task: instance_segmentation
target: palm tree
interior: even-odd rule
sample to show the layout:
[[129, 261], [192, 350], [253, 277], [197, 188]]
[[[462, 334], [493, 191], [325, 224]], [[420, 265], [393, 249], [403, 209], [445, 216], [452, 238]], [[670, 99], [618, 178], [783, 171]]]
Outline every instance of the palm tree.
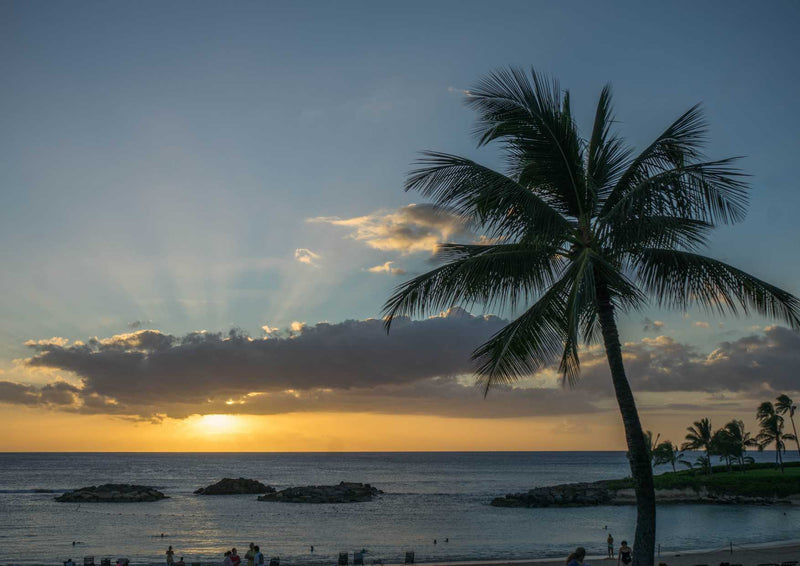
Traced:
[[513, 69], [492, 72], [469, 91], [465, 102], [479, 113], [476, 131], [479, 146], [499, 141], [505, 151], [508, 168], [504, 174], [466, 158], [440, 152], [426, 152], [406, 182], [406, 190], [417, 190], [440, 206], [481, 227], [487, 239], [479, 244], [442, 243], [438, 252], [446, 263], [399, 286], [383, 307], [387, 332], [394, 318], [432, 313], [460, 304], [523, 313], [474, 352], [477, 373], [485, 394], [496, 384], [509, 383], [558, 360], [564, 383], [573, 384], [580, 376], [579, 345], [603, 341], [626, 436], [637, 502], [634, 562], [639, 566], [653, 565], [655, 537], [655, 499], [650, 461], [634, 397], [626, 375], [616, 320], [618, 313], [643, 307], [649, 294], [661, 306], [684, 310], [695, 304], [721, 312], [753, 312], [787, 321], [793, 328], [800, 328], [800, 301], [792, 295], [731, 266], [698, 254], [714, 226], [744, 219], [749, 190], [732, 159], [705, 161], [701, 152], [707, 126], [697, 105], [680, 116], [637, 156], [614, 132], [610, 86], [601, 91], [589, 138], [582, 138], [570, 108], [570, 96], [555, 82], [533, 71]]
[[706, 454], [705, 457], [708, 463], [708, 473], [712, 474], [711, 460], [711, 456], [713, 452], [713, 442], [714, 434], [709, 418], [703, 418], [693, 423], [693, 426], [687, 427], [687, 432], [682, 449], [687, 450], [704, 450]]
[[655, 459], [656, 457], [656, 450], [658, 446], [660, 437], [660, 433], [657, 434], [654, 439], [652, 431], [648, 430], [644, 432], [645, 436], [645, 442], [648, 452], [650, 462], [652, 466], [656, 465]]
[[731, 448], [732, 456], [738, 460], [743, 472], [744, 468], [747, 448], [758, 446], [758, 442], [753, 438], [751, 438], [751, 434], [745, 430], [745, 426], [742, 420], [734, 419], [727, 423], [723, 429], [727, 442]]
[[798, 454], [800, 454], [800, 440], [798, 440], [797, 430], [794, 421], [794, 417], [797, 407], [789, 396], [785, 394], [782, 394], [777, 397], [775, 405], [776, 412], [782, 416], [788, 413], [793, 430], [798, 450]]
[[674, 473], [676, 470], [676, 464], [681, 462], [683, 454], [680, 448], [672, 443], [670, 440], [659, 443], [654, 452], [656, 465], [670, 463]]
[[774, 443], [776, 448], [776, 464], [783, 474], [783, 454], [786, 440], [798, 440], [794, 434], [783, 434], [784, 421], [783, 417], [777, 413], [775, 408], [771, 402], [764, 402], [759, 407], [757, 411], [757, 418], [761, 427], [759, 433], [756, 437], [759, 450], [762, 451], [769, 445]]

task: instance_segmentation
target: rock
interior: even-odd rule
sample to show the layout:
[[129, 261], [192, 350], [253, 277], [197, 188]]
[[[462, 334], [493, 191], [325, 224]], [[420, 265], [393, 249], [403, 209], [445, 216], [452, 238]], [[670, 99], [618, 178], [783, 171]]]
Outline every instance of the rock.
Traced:
[[258, 501], [271, 501], [301, 503], [347, 503], [371, 501], [375, 496], [384, 493], [368, 484], [349, 482], [342, 482], [338, 485], [320, 486], [312, 486], [294, 487], [271, 493], [258, 497]]
[[168, 497], [156, 489], [146, 486], [126, 484], [102, 484], [104, 485], [84, 487], [73, 491], [67, 492], [54, 499], [59, 502], [77, 502], [81, 503], [108, 502], [142, 502], [157, 501]]
[[224, 478], [218, 482], [203, 488], [197, 489], [194, 493], [200, 495], [222, 495], [245, 494], [254, 494], [275, 493], [275, 488], [266, 485], [256, 480], [248, 479], [240, 477], [239, 479]]
[[511, 507], [592, 506], [612, 503], [613, 492], [595, 483], [577, 483], [535, 488], [523, 493], [511, 494], [496, 498], [491, 502], [491, 506], [504, 507]]

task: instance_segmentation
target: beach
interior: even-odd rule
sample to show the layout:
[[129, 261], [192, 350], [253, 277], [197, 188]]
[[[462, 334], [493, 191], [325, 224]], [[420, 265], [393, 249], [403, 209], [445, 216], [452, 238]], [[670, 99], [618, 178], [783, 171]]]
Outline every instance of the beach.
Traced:
[[[735, 545], [724, 549], [696, 550], [662, 552], [660, 556], [656, 558], [656, 564], [664, 562], [668, 566], [717, 566], [721, 563], [740, 564], [744, 566], [756, 566], [762, 564], [779, 564], [792, 561], [800, 561], [800, 542], [796, 541], [791, 542], [754, 545], [743, 547]], [[565, 559], [544, 558], [540, 559], [509, 561], [447, 562], [424, 564], [418, 566], [564, 566]], [[602, 556], [587, 556], [583, 566], [609, 566], [618, 564], [616, 558], [612, 560]]]

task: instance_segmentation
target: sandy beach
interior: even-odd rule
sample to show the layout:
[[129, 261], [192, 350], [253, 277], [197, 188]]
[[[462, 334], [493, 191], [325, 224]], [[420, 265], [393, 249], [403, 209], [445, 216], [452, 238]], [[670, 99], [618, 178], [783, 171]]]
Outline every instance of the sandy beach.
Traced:
[[[670, 552], [662, 551], [661, 556], [656, 558], [656, 564], [664, 562], [668, 566], [716, 566], [724, 562], [746, 566], [757, 566], [763, 564], [781, 564], [785, 562], [800, 561], [800, 541], [768, 544], [743, 547], [734, 544], [732, 548], [696, 551], [674, 551]], [[422, 566], [564, 566], [564, 559], [555, 559], [547, 558], [516, 561], [443, 562], [426, 564]], [[617, 559], [612, 560], [601, 556], [589, 556], [584, 563], [585, 566], [611, 566], [617, 564]]]

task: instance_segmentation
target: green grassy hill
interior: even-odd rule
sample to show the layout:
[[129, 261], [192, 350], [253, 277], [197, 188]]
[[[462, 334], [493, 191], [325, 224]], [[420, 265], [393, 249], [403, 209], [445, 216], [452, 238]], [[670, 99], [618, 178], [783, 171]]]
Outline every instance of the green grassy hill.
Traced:
[[[800, 462], [793, 462], [784, 465], [783, 474], [771, 464], [753, 464], [746, 467], [746, 471], [742, 472], [735, 468], [730, 472], [723, 466], [713, 466], [713, 474], [702, 473], [698, 470], [689, 470], [665, 473], [654, 476], [655, 489], [682, 489], [689, 488], [699, 491], [704, 487], [709, 493], [719, 495], [735, 495], [749, 497], [778, 497], [783, 498], [800, 494]], [[621, 489], [633, 487], [632, 478], [627, 478], [622, 480], [612, 480], [603, 483], [610, 489]]]

